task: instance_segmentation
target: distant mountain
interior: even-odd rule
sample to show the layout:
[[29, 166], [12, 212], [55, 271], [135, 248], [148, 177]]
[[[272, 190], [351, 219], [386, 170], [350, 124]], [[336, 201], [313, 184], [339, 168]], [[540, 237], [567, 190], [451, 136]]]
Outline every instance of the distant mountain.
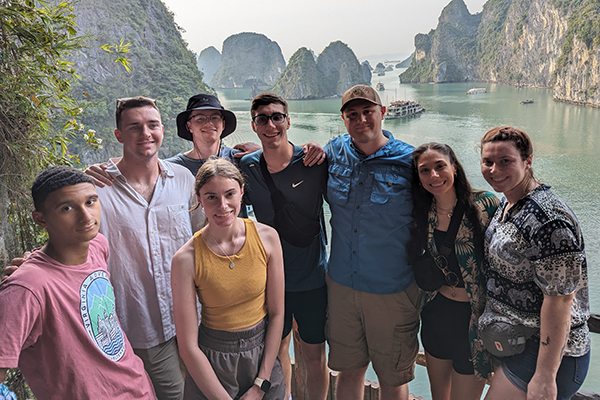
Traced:
[[254, 84], [262, 86], [273, 86], [278, 78], [286, 67], [285, 61], [279, 45], [262, 34], [246, 32], [233, 35], [227, 38], [223, 43], [221, 61], [221, 65], [210, 81], [211, 86], [218, 88], [249, 88]]
[[348, 89], [356, 84], [362, 83], [369, 84], [371, 79], [365, 79], [364, 69], [358, 61], [353, 51], [344, 43], [337, 41], [331, 43], [318, 57], [315, 63], [313, 52], [305, 48], [301, 48], [292, 55], [286, 68], [272, 88], [264, 90], [254, 86], [250, 96], [252, 97], [264, 91], [272, 91], [287, 99], [307, 99], [340, 96]]
[[[175, 120], [177, 113], [184, 110], [189, 97], [200, 92], [210, 92], [202, 78], [202, 73], [197, 69], [195, 57], [184, 42], [171, 14], [160, 0], [79, 0], [75, 5], [76, 21], [80, 29], [80, 33], [89, 35], [88, 45], [84, 52], [73, 59], [81, 80], [74, 83], [72, 91], [75, 97], [89, 102], [90, 106], [84, 110], [80, 120], [89, 128], [95, 129], [98, 136], [104, 139], [101, 153], [84, 153], [82, 159], [85, 164], [105, 159], [110, 156], [121, 154], [121, 146], [114, 137], [115, 122], [114, 117], [116, 99], [141, 95], [156, 99], [165, 129], [165, 136], [161, 153], [163, 157], [188, 148], [189, 143], [177, 137]], [[127, 72], [123, 67], [115, 62], [115, 56], [100, 49], [103, 44], [115, 45], [122, 40], [130, 45], [131, 51], [124, 56], [131, 59], [131, 73]], [[79, 151], [86, 149], [85, 143], [74, 143], [74, 150]]]
[[215, 73], [221, 65], [221, 54], [215, 47], [211, 46], [201, 51], [201, 52], [197, 58], [197, 64], [198, 68], [203, 74], [205, 82], [209, 82]]
[[302, 47], [295, 52], [290, 58], [287, 67], [278, 79], [272, 91], [279, 94], [286, 99], [304, 99], [317, 98], [320, 96], [319, 87], [319, 82], [321, 78], [315, 61], [314, 54], [306, 48]]
[[600, 81], [600, 20], [597, 0], [488, 0], [479, 14], [471, 15], [462, 0], [453, 0], [442, 10], [437, 28], [426, 34], [420, 34], [415, 37], [415, 57], [410, 67], [401, 76], [402, 82], [434, 82], [485, 81], [506, 83], [515, 85], [552, 88], [557, 100], [600, 107], [600, 92], [598, 88]]
[[340, 41], [336, 41], [329, 44], [317, 58], [317, 68], [322, 75], [324, 80], [320, 89], [322, 96], [341, 96], [346, 90], [355, 85], [360, 83], [369, 84], [364, 78], [362, 68], [354, 52], [344, 43]]
[[361, 65], [363, 76], [364, 81], [369, 82], [371, 82], [373, 69], [370, 64], [369, 61], [365, 60]]
[[411, 66], [415, 53], [413, 52], [404, 60], [397, 64], [396, 64], [395, 68], [408, 68]]

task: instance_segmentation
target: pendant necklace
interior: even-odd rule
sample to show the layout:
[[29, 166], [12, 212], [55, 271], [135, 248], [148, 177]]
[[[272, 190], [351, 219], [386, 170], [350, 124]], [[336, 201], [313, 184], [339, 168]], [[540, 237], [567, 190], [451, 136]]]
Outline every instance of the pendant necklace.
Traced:
[[[457, 200], [456, 200], [453, 206], [450, 210], [446, 210], [442, 209], [436, 205], [436, 213], [443, 215], [448, 217], [448, 219], [451, 219], [455, 208], [457, 203]], [[445, 212], [450, 211], [447, 213]]]
[[[219, 248], [230, 262], [229, 268], [232, 269], [236, 266], [235, 265], [233, 261], [227, 254], [221, 246], [216, 240], [212, 234], [208, 234], [210, 235], [213, 241]], [[235, 246], [234, 249], [235, 251]], [[208, 233], [207, 231], [206, 233]]]

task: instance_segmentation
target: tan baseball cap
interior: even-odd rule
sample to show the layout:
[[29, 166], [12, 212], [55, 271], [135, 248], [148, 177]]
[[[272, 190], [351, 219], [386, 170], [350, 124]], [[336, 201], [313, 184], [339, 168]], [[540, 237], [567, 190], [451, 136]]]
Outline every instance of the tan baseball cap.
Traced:
[[355, 100], [365, 100], [377, 105], [382, 106], [380, 98], [376, 91], [370, 86], [360, 84], [362, 85], [356, 85], [346, 91], [342, 97], [342, 105], [340, 110], [342, 113], [344, 109], [349, 102]]

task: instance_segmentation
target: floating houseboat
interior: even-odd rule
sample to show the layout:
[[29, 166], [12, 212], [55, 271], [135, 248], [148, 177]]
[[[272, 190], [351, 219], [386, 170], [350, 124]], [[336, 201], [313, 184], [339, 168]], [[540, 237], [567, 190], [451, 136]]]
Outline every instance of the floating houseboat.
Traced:
[[380, 91], [384, 91], [385, 89], [384, 83], [380, 82], [378, 84], [377, 82], [376, 89]]
[[484, 88], [471, 88], [473, 89], [469, 89], [466, 93], [467, 95], [471, 95], [476, 94], [486, 93], [486, 89]]
[[399, 100], [391, 102], [387, 109], [385, 117], [387, 119], [391, 119], [402, 118], [418, 114], [426, 110], [417, 102], [409, 100]]

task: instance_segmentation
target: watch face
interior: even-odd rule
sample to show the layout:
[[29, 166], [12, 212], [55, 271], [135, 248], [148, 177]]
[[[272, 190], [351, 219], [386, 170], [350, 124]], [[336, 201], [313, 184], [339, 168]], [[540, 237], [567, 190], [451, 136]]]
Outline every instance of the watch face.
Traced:
[[271, 384], [270, 381], [266, 380], [264, 380], [261, 386], [262, 391], [266, 392], [265, 393], [271, 388]]

